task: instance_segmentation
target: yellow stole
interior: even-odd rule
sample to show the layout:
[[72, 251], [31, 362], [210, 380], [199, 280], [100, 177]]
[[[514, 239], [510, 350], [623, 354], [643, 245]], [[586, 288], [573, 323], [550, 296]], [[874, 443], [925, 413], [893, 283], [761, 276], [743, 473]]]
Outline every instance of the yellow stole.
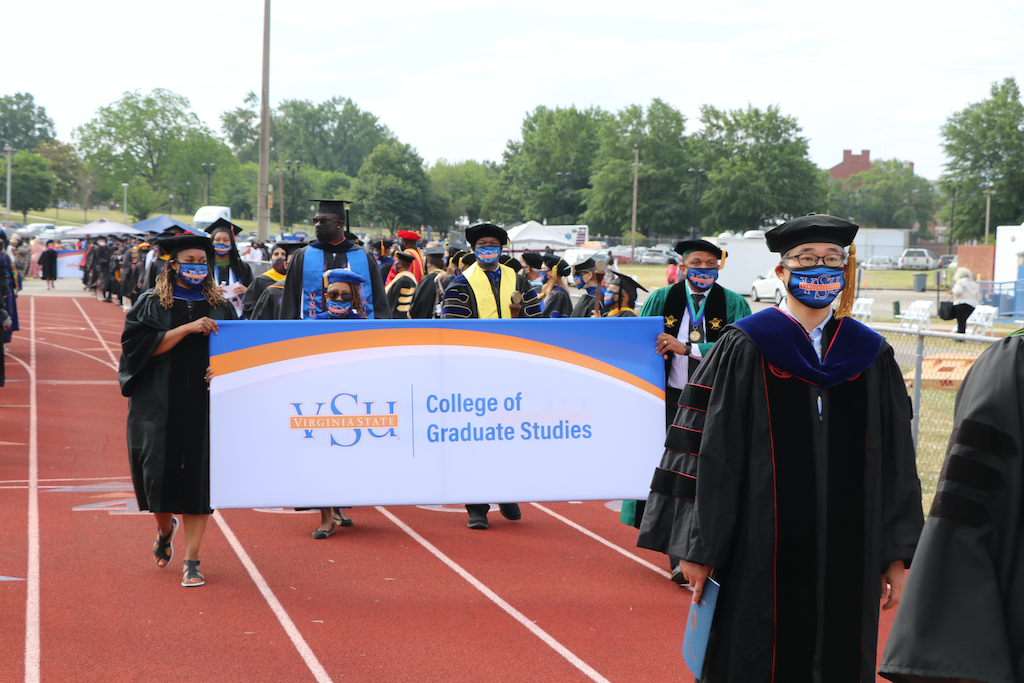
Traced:
[[[499, 317], [497, 305], [495, 301], [490, 281], [485, 271], [480, 268], [476, 262], [463, 272], [476, 297], [478, 319], [491, 319]], [[512, 294], [516, 289], [516, 273], [511, 268], [498, 264], [501, 275], [499, 294], [501, 302], [501, 318], [511, 318], [511, 311], [510, 307]]]
[[272, 268], [262, 273], [269, 278], [277, 282], [285, 278], [286, 275], [279, 273]]

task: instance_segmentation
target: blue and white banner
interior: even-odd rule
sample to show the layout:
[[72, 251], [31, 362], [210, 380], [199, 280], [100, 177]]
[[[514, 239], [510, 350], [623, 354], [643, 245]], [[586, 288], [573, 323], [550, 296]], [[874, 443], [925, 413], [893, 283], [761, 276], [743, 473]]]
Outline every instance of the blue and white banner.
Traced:
[[81, 263], [84, 256], [85, 252], [81, 250], [73, 250], [69, 251], [58, 251], [57, 266], [57, 278], [72, 278], [81, 279], [83, 274]]
[[664, 364], [653, 343], [663, 328], [662, 318], [618, 318], [598, 320], [256, 321], [221, 322], [218, 335], [211, 335], [211, 504], [216, 508], [411, 504], [441, 504], [645, 498], [664, 443]]

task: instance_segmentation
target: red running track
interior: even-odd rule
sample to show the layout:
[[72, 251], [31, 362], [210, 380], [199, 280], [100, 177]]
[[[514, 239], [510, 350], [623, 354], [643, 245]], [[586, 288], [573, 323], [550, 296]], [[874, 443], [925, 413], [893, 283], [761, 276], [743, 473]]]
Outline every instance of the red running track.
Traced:
[[[462, 508], [401, 507], [352, 509], [355, 525], [319, 542], [309, 538], [320, 517], [314, 512], [223, 510], [210, 521], [200, 556], [208, 584], [197, 589], [180, 587], [184, 537], [176, 538], [177, 555], [167, 570], [156, 569], [151, 553], [156, 528], [151, 515], [134, 511], [125, 446], [126, 400], [120, 394], [115, 372], [124, 312], [93, 298], [21, 297], [21, 329], [7, 348], [7, 385], [0, 393], [0, 516], [4, 551], [0, 559], [0, 681], [355, 681], [362, 682], [491, 681], [495, 682], [692, 681], [679, 653], [690, 594], [667, 580], [665, 557], [635, 547], [635, 534], [605, 502], [524, 504], [522, 521], [507, 522], [494, 510], [489, 531], [468, 531]], [[883, 615], [883, 644], [892, 617]]]

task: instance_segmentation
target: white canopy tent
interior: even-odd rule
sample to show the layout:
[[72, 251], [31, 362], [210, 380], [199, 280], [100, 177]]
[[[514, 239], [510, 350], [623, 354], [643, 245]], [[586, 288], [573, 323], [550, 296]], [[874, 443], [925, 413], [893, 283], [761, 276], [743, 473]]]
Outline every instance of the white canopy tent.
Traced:
[[68, 238], [72, 238], [89, 237], [103, 235], [138, 235], [145, 234], [134, 228], [115, 221], [111, 221], [105, 218], [103, 218], [66, 232], [61, 235], [61, 239]]
[[513, 252], [534, 251], [542, 251], [549, 247], [556, 251], [561, 251], [577, 245], [573, 233], [542, 225], [536, 221], [530, 221], [508, 230], [509, 242]]

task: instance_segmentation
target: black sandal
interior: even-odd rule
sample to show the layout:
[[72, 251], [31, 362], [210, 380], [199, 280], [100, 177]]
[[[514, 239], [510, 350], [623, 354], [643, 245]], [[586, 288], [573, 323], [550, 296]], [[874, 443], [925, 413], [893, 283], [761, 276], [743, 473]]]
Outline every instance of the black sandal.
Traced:
[[[205, 579], [203, 575], [197, 568], [200, 563], [199, 560], [186, 560], [184, 562], [184, 575], [181, 585], [184, 587], [192, 587], [204, 585]], [[199, 579], [198, 582], [188, 583], [189, 580]]]
[[[158, 568], [166, 568], [170, 563], [173, 557], [174, 552], [172, 543], [178, 527], [178, 519], [172, 516], [171, 529], [170, 533], [166, 536], [161, 535], [158, 527], [157, 547], [154, 548], [152, 552], [155, 558]], [[158, 564], [161, 560], [165, 561], [164, 565]]]
[[351, 519], [346, 516], [339, 508], [335, 508], [337, 514], [332, 510], [331, 516], [334, 523], [343, 527], [352, 527], [354, 523]]
[[336, 531], [336, 526], [332, 520], [332, 527], [328, 530], [322, 530], [318, 528], [312, 532], [312, 538], [319, 540], [328, 538]]

